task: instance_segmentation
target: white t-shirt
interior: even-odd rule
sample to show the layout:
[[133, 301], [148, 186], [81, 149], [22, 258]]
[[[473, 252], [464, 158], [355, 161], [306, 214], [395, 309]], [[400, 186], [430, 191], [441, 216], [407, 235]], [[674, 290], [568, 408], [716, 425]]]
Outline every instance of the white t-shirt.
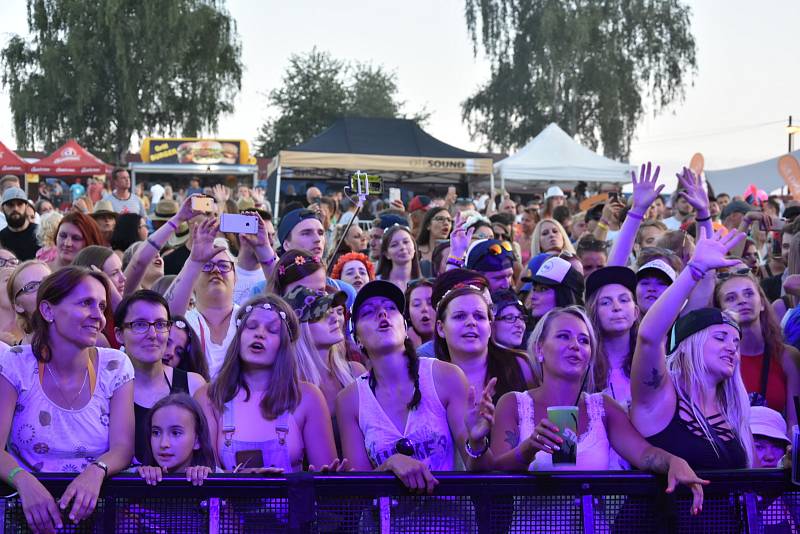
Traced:
[[673, 216], [667, 219], [663, 219], [662, 221], [669, 230], [679, 230], [681, 226], [682, 222]]
[[97, 348], [98, 354], [96, 387], [90, 400], [84, 407], [74, 410], [65, 409], [51, 401], [44, 392], [39, 379], [38, 363], [29, 344], [12, 347], [0, 355], [0, 372], [16, 390], [18, 397], [15, 411], [8, 437], [7, 449], [26, 470], [34, 472], [80, 472], [92, 461], [109, 450], [109, 425], [110, 401], [115, 391], [134, 378], [134, 370], [129, 358], [118, 350], [107, 348]]
[[265, 281], [265, 277], [263, 271], [260, 267], [252, 271], [243, 269], [237, 264], [235, 267], [236, 281], [233, 293], [233, 299], [234, 303], [240, 306], [251, 296], [252, 289], [260, 283]]
[[186, 312], [185, 317], [187, 321], [201, 341], [204, 345], [204, 351], [209, 368], [210, 378], [213, 380], [221, 369], [227, 350], [235, 335], [236, 331], [235, 317], [240, 306], [234, 302], [227, 332], [222, 344], [215, 344], [211, 338], [211, 329], [206, 320], [198, 310], [194, 308]]

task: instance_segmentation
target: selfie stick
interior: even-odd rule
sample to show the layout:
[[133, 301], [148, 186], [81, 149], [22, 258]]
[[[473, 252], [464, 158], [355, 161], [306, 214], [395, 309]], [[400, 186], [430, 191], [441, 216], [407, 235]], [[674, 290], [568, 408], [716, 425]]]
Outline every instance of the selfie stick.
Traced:
[[332, 260], [345, 238], [354, 220], [356, 220], [367, 198], [369, 189], [368, 174], [361, 171], [357, 171], [353, 174], [356, 180], [356, 188], [357, 202], [348, 194], [348, 190], [352, 192], [352, 188], [346, 184], [344, 188], [344, 193], [347, 198], [356, 205], [356, 210], [353, 216], [348, 222], [340, 238], [332, 250], [331, 255], [328, 259], [327, 274], [330, 274], [334, 265]]

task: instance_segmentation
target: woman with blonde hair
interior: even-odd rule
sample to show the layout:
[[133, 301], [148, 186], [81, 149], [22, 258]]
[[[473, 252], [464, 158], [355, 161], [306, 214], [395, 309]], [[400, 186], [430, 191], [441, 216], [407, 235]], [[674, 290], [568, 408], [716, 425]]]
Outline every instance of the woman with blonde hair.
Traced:
[[56, 211], [51, 211], [46, 213], [42, 214], [40, 223], [36, 232], [36, 237], [40, 247], [36, 254], [36, 259], [44, 262], [49, 263], [55, 260], [57, 256], [56, 241], [56, 231], [61, 222], [63, 215]]
[[[695, 469], [736, 469], [750, 467], [753, 461], [753, 439], [748, 426], [750, 408], [747, 393], [741, 376], [739, 343], [742, 336], [739, 325], [717, 308], [703, 308], [692, 311], [678, 319], [679, 314], [691, 291], [697, 283], [716, 269], [730, 266], [740, 262], [725, 257], [745, 236], [741, 232], [733, 231], [723, 236], [719, 231], [708, 238], [702, 227], [694, 255], [672, 285], [660, 296], [640, 325], [631, 370], [631, 421], [649, 442], [683, 458]], [[669, 352], [665, 349], [671, 326]]]
[[17, 324], [23, 333], [20, 344], [31, 344], [33, 333], [32, 317], [36, 309], [38, 289], [45, 277], [52, 273], [47, 263], [39, 260], [30, 260], [17, 265], [6, 284], [6, 288], [9, 300], [14, 308], [16, 315]]
[[534, 257], [541, 253], [550, 253], [554, 255], [558, 255], [565, 251], [575, 256], [575, 249], [570, 240], [566, 231], [560, 223], [553, 219], [547, 218], [541, 220], [536, 226], [534, 230], [531, 248], [531, 257]]

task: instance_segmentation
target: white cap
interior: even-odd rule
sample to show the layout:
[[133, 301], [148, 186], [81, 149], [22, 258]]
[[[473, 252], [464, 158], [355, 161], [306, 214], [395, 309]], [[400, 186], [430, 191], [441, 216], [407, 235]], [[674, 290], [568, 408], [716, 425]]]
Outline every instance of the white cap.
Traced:
[[547, 189], [544, 198], [546, 200], [552, 197], [564, 197], [566, 196], [562, 189], [557, 186], [552, 186]]
[[785, 441], [789, 443], [791, 442], [786, 433], [787, 424], [779, 412], [764, 406], [755, 406], [750, 408], [750, 429], [753, 436], [758, 435]]
[[637, 279], [640, 280], [645, 277], [645, 271], [650, 270], [655, 270], [659, 271], [668, 277], [671, 282], [674, 282], [677, 276], [676, 273], [672, 267], [661, 259], [655, 259], [641, 266], [637, 271]]

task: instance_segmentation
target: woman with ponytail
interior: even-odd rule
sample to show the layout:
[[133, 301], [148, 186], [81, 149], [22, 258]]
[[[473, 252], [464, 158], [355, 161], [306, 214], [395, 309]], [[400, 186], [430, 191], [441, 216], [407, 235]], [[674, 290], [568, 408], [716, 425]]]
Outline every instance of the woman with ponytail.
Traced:
[[421, 493], [431, 493], [438, 482], [430, 472], [455, 470], [457, 451], [470, 469], [487, 468], [483, 455], [488, 449], [488, 436], [493, 418], [494, 407], [491, 400], [496, 380], [490, 380], [477, 404], [475, 390], [469, 390], [465, 374], [455, 365], [429, 358], [418, 359], [407, 336], [403, 312], [405, 305], [403, 292], [394, 284], [381, 280], [368, 283], [358, 293], [352, 311], [353, 336], [371, 362], [371, 371], [362, 375], [337, 396], [336, 410], [344, 454], [357, 471], [376, 470], [394, 472], [410, 490]]

